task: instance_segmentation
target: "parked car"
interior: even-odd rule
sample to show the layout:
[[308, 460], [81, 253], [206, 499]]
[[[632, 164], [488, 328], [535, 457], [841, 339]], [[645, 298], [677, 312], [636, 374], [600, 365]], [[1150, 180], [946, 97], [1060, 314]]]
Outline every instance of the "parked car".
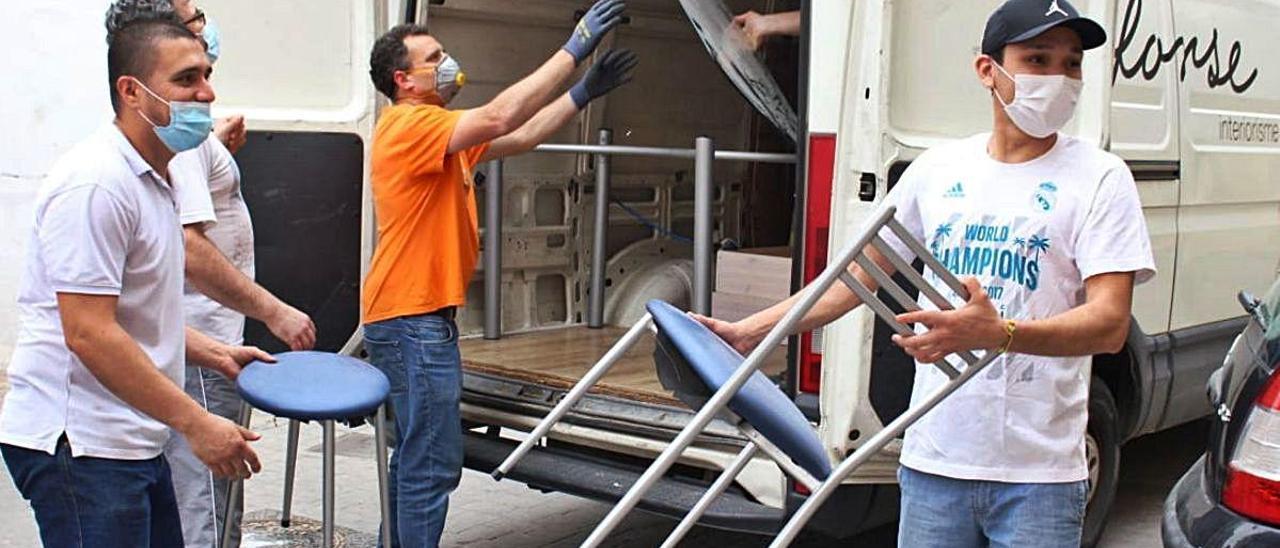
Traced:
[[1276, 281], [1266, 297], [1260, 300], [1241, 292], [1239, 300], [1251, 318], [1246, 328], [1236, 339], [1223, 364], [1207, 383], [1209, 399], [1218, 416], [1212, 422], [1206, 452], [1179, 481], [1165, 502], [1162, 533], [1165, 547], [1280, 547], [1280, 371], [1280, 280]]

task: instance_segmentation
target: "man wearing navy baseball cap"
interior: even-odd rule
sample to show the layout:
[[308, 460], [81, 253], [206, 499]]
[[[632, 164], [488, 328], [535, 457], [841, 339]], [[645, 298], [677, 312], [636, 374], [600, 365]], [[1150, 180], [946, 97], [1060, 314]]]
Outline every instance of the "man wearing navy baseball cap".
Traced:
[[1107, 44], [1106, 31], [1065, 0], [1008, 0], [989, 17], [975, 66], [979, 82], [992, 93], [993, 131], [929, 150], [911, 165], [885, 203], [898, 206], [898, 218], [952, 271], [964, 279], [972, 298], [956, 312], [926, 311], [901, 315], [900, 321], [928, 326], [927, 334], [894, 339], [919, 362], [913, 394], [920, 398], [948, 380], [929, 363], [960, 350], [1002, 352], [996, 362], [906, 432], [899, 475], [902, 492], [899, 544], [904, 547], [981, 546], [1079, 547], [1081, 543], [1089, 489], [1085, 437], [1093, 355], [1120, 352], [1128, 335], [1133, 287], [1155, 275], [1150, 243], [1133, 176], [1120, 158], [1059, 131], [1072, 119], [1081, 90], [1084, 52]]
[[[913, 162], [880, 207], [897, 207], [896, 218], [963, 282], [971, 296], [959, 309], [943, 312], [922, 296], [921, 311], [898, 316], [900, 321], [929, 328], [922, 333], [892, 339], [917, 360], [913, 400], [932, 393], [949, 379], [931, 364], [963, 350], [998, 352], [998, 359], [906, 431], [900, 461], [901, 510], [899, 545], [905, 547], [1080, 547], [1089, 488], [1085, 441], [1093, 355], [1120, 352], [1128, 336], [1133, 287], [1155, 275], [1150, 243], [1133, 177], [1123, 160], [1088, 143], [1059, 132], [1073, 116], [1082, 87], [1083, 52], [1106, 44], [1106, 31], [1065, 0], [1008, 0], [990, 16], [974, 66], [981, 85], [991, 92], [993, 130], [930, 149]], [[698, 318], [742, 352], [754, 348], [796, 301], [794, 297], [737, 323]], [[831, 288], [797, 326], [798, 333], [816, 329], [862, 303], [839, 283]], [[880, 236], [899, 254], [912, 258], [912, 251], [887, 229]], [[875, 280], [856, 265], [849, 270], [864, 284], [875, 288]], [[959, 299], [930, 272], [929, 281], [943, 294]], [[893, 266], [872, 247], [866, 251], [884, 269]]]

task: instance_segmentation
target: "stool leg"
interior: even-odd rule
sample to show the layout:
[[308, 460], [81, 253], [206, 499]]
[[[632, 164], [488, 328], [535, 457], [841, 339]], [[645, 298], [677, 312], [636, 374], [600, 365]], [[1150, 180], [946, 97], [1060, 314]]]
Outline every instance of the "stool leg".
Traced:
[[378, 407], [376, 416], [375, 429], [375, 453], [377, 461], [377, 468], [382, 521], [381, 533], [382, 543], [385, 548], [392, 547], [390, 521], [394, 517], [390, 513], [388, 466], [388, 455], [386, 435], [386, 404]]
[[300, 425], [299, 421], [290, 419], [288, 425], [288, 431], [287, 450], [285, 467], [284, 490], [282, 509], [281, 527], [288, 528], [291, 524], [291, 510], [296, 464]]
[[[228, 484], [228, 493], [226, 498], [224, 511], [223, 515], [229, 518], [232, 514], [232, 509], [236, 507], [242, 495], [243, 484], [243, 480], [239, 479], [233, 479]], [[224, 519], [222, 524], [221, 539], [219, 546], [226, 547], [231, 545], [232, 529], [229, 519]], [[251, 422], [252, 408], [247, 403], [243, 403], [240, 410], [239, 423], [243, 428], [248, 428]]]
[[335, 442], [334, 423], [331, 419], [322, 422], [324, 431], [323, 450], [323, 548], [332, 548], [334, 539], [334, 509], [335, 455]]

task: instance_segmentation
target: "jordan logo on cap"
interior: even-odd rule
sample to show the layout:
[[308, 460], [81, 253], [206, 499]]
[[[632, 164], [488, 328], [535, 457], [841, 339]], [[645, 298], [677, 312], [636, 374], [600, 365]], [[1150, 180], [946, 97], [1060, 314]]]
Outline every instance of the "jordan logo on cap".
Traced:
[[1045, 14], [1046, 17], [1053, 15], [1055, 13], [1059, 13], [1066, 17], [1071, 16], [1064, 10], [1059, 6], [1058, 0], [1053, 0], [1049, 10]]

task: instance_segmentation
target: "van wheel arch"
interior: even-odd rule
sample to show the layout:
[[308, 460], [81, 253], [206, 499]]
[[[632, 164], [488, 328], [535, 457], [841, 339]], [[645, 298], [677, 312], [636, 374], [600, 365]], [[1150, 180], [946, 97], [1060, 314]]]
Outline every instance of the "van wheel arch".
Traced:
[[1128, 344], [1117, 354], [1102, 354], [1093, 356], [1092, 373], [1094, 381], [1100, 381], [1105, 385], [1114, 401], [1117, 414], [1117, 432], [1122, 443], [1132, 438], [1138, 427], [1137, 421], [1140, 410], [1141, 398], [1139, 392], [1140, 383], [1137, 368], [1139, 363], [1132, 344]]

